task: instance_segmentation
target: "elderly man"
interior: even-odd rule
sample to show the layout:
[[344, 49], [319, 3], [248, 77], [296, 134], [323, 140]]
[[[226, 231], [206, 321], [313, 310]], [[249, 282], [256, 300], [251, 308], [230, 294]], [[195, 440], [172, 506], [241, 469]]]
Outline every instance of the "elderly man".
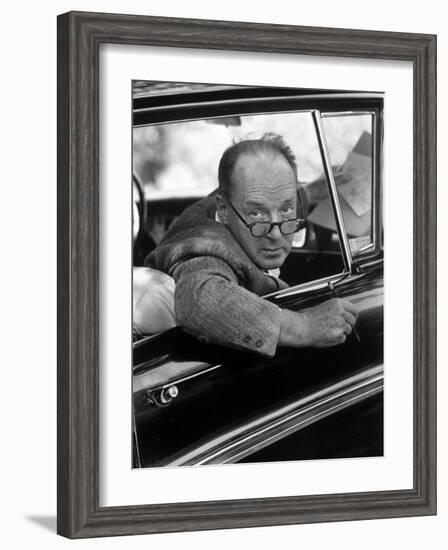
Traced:
[[356, 309], [349, 301], [333, 299], [299, 313], [282, 308], [260, 297], [288, 286], [278, 278], [279, 269], [291, 251], [293, 235], [299, 228], [301, 223], [298, 200], [297, 169], [293, 153], [280, 136], [266, 133], [261, 139], [250, 139], [234, 144], [225, 151], [220, 162], [218, 175], [219, 187], [217, 191], [188, 208], [170, 228], [161, 243], [146, 259], [146, 264], [172, 276], [175, 281], [175, 311], [177, 323], [190, 333], [205, 341], [253, 351], [273, 357], [278, 346], [331, 346], [344, 342], [356, 321]]

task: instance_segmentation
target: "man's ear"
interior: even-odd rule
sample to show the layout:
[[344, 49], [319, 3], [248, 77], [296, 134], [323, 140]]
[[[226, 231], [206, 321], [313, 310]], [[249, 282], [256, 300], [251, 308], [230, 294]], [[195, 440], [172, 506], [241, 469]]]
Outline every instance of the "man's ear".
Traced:
[[218, 192], [215, 197], [216, 203], [216, 207], [219, 219], [221, 222], [227, 225], [228, 223], [228, 209], [227, 204], [225, 200], [219, 192]]

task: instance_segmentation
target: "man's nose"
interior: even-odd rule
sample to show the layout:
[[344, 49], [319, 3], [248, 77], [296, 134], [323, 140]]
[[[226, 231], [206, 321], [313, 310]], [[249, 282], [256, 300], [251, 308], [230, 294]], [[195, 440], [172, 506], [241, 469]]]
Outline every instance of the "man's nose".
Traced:
[[270, 231], [267, 235], [267, 237], [273, 240], [278, 240], [282, 238], [282, 233], [281, 233], [279, 225], [273, 225]]

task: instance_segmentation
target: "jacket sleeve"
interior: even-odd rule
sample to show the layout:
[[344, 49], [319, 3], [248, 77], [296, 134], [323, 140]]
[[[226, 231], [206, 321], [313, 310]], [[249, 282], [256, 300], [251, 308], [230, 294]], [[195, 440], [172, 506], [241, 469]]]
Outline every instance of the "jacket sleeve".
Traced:
[[275, 354], [280, 334], [280, 308], [244, 288], [238, 284], [238, 279], [229, 265], [221, 259], [211, 256], [203, 256], [186, 260], [178, 264], [172, 273], [176, 283], [175, 296], [175, 309], [177, 324], [193, 335], [204, 341], [252, 351], [270, 357]]

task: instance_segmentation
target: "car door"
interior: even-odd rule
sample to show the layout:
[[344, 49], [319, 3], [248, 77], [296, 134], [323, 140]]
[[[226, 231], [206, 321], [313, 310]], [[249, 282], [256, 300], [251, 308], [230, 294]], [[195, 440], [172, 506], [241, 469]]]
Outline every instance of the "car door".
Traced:
[[[345, 456], [366, 456], [382, 453], [382, 373], [383, 299], [380, 186], [381, 105], [369, 111], [361, 110], [339, 111], [336, 104], [332, 110], [305, 109], [315, 139], [308, 152], [314, 163], [314, 176], [305, 183], [316, 203], [309, 205], [308, 225], [302, 234], [298, 235], [292, 252], [282, 268], [281, 276], [290, 284], [290, 288], [266, 297], [283, 308], [300, 311], [334, 297], [351, 300], [360, 311], [355, 331], [343, 345], [325, 349], [305, 348], [301, 349], [281, 348], [272, 359], [263, 358], [251, 353], [202, 343], [178, 328], [146, 338], [135, 344], [133, 384], [135, 466], [139, 467], [310, 458], [309, 453], [314, 447], [314, 458]], [[340, 148], [340, 134], [350, 126], [357, 129], [345, 143], [345, 149]], [[333, 434], [333, 444], [326, 450], [318, 442], [331, 440], [328, 434]], [[356, 183], [362, 180], [362, 189], [356, 189]]]

